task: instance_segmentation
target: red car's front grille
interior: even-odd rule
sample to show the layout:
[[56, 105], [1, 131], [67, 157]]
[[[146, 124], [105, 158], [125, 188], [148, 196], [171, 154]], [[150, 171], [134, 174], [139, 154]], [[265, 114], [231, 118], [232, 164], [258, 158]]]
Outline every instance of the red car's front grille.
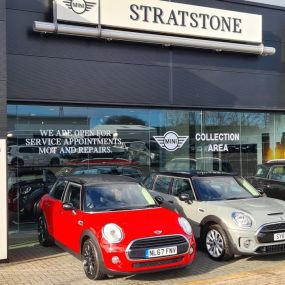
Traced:
[[148, 259], [146, 256], [146, 250], [150, 249], [177, 246], [177, 255], [186, 253], [188, 251], [189, 247], [189, 243], [186, 238], [181, 235], [171, 235], [167, 236], [153, 237], [141, 239], [135, 241], [130, 244], [127, 250], [127, 254], [129, 259], [135, 260], [140, 259]]

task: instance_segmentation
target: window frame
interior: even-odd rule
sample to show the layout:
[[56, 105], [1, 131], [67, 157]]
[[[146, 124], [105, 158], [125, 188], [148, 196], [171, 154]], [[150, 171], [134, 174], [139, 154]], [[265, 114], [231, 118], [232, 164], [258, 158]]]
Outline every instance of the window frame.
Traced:
[[79, 209], [75, 209], [75, 210], [79, 210], [82, 211], [83, 207], [82, 206], [82, 188], [83, 188], [81, 184], [73, 182], [68, 182], [64, 191], [63, 202], [64, 203], [70, 203], [70, 196], [68, 199], [68, 196], [70, 192], [70, 187], [73, 186], [78, 187], [80, 192], [79, 203]]

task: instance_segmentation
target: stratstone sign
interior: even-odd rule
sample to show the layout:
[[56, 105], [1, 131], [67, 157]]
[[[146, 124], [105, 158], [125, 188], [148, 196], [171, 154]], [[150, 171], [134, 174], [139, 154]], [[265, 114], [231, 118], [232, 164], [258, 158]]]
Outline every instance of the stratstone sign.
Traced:
[[145, 31], [155, 33], [170, 34], [174, 35], [223, 40], [253, 43], [257, 44], [262, 43], [262, 16], [260, 15], [239, 12], [184, 4], [165, 1], [153, 0], [92, 0], [88, 1], [82, 0], [57, 0], [57, 6], [56, 12], [58, 20], [62, 21], [83, 23], [93, 25], [101, 25], [105, 27], [121, 28], [123, 29]]

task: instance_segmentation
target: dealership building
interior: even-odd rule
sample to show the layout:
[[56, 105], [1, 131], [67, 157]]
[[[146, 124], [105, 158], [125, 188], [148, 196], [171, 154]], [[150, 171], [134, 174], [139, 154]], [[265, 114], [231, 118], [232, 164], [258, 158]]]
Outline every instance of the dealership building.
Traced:
[[[285, 8], [241, 0], [177, 0], [173, 1], [143, 0], [0, 0], [0, 148], [1, 180], [0, 219], [8, 223], [0, 223], [0, 260], [7, 260], [7, 247], [9, 235], [21, 235], [24, 231], [36, 229], [31, 202], [35, 203], [27, 192], [40, 187], [48, 191], [56, 178], [76, 167], [92, 167], [97, 164], [128, 166], [130, 171], [137, 170], [144, 176], [153, 170], [176, 169], [196, 169], [233, 172], [246, 177], [254, 175], [258, 165], [272, 159], [285, 159]], [[22, 187], [23, 180], [30, 183]], [[31, 212], [26, 213], [28, 204]]]

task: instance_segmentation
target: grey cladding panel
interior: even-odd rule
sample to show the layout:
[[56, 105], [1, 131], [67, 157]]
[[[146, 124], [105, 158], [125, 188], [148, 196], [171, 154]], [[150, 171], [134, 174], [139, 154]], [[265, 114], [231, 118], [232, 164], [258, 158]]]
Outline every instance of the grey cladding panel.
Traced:
[[[110, 62], [121, 62], [128, 63], [167, 66], [169, 58], [169, 48], [164, 48], [160, 46], [145, 45], [133, 43], [111, 42], [93, 39], [52, 35], [42, 35], [32, 31], [32, 24], [34, 20], [44, 20], [43, 14], [10, 10], [7, 15], [8, 21], [7, 47], [10, 54], [24, 54], [40, 56], [94, 60]], [[266, 42], [267, 45], [276, 47], [277, 51], [276, 55], [272, 56], [264, 57], [253, 55], [226, 53], [217, 53], [213, 51], [194, 49], [172, 48], [173, 52], [173, 62], [176, 67], [184, 67], [218, 69], [224, 68], [237, 71], [244, 70], [258, 72], [285, 72], [285, 61], [280, 61], [280, 54], [282, 50], [280, 42]]]
[[41, 14], [21, 11], [9, 10], [7, 14], [8, 23], [7, 24], [7, 45], [8, 53], [17, 54], [26, 54], [40, 56], [67, 58], [104, 61], [109, 62], [124, 62], [141, 64], [160, 65], [168, 65], [168, 50], [160, 46], [155, 46], [136, 44], [132, 44], [121, 42], [109, 42], [101, 40], [79, 37], [62, 36], [49, 34], [44, 35], [32, 31], [32, 25], [34, 20], [45, 21], [45, 16]]
[[0, 0], [0, 21], [4, 20], [5, 18], [5, 1], [7, 0]]
[[5, 23], [4, 21], [0, 21], [0, 80], [2, 80], [6, 79], [6, 47], [5, 43], [6, 41], [5, 34], [6, 32], [5, 27]]
[[7, 0], [7, 8], [9, 9], [13, 9], [27, 11], [32, 11], [44, 13], [51, 11], [52, 3], [53, 0]]
[[285, 109], [285, 75], [252, 74], [250, 76], [246, 73], [233, 73], [217, 71], [184, 69], [182, 68], [176, 68], [174, 71], [174, 104], [185, 106], [201, 106], [215, 108], [215, 107], [226, 108], [235, 108], [240, 109], [244, 108], [255, 109], [264, 109], [268, 110], [273, 109]]
[[269, 46], [274, 46], [276, 49], [276, 54], [271, 56], [263, 56], [235, 53], [219, 52], [204, 50], [182, 49], [175, 48], [173, 54], [173, 65], [176, 67], [199, 69], [225, 70], [232, 71], [253, 73], [251, 72], [266, 73], [285, 73], [285, 61], [282, 57], [282, 53], [284, 53], [285, 47], [285, 43], [281, 44], [280, 42], [266, 42], [265, 44]]
[[167, 100], [169, 91], [168, 88], [168, 76], [169, 72], [168, 68], [137, 65], [109, 63], [101, 63], [90, 61], [69, 60], [23, 56], [8, 55], [8, 99], [33, 100], [67, 101], [78, 102], [133, 104], [158, 104]]

